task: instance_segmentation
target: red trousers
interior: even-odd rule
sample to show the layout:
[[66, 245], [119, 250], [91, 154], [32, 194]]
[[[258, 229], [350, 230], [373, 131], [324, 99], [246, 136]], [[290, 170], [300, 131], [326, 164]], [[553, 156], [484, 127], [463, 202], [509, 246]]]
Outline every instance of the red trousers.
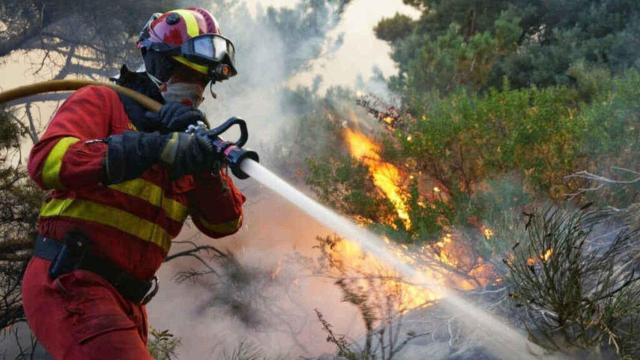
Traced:
[[87, 271], [77, 270], [52, 280], [48, 275], [49, 261], [34, 257], [29, 263], [24, 276], [22, 286], [23, 304], [28, 324], [38, 340], [54, 359], [136, 359], [152, 359], [146, 347], [147, 337], [147, 320], [145, 307], [131, 302], [123, 298], [112, 285], [98, 275]]

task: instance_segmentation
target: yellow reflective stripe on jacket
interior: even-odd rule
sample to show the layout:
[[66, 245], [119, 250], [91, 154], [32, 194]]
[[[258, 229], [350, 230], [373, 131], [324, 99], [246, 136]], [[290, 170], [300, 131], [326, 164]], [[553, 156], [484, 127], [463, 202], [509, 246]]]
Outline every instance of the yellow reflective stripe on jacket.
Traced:
[[242, 223], [243, 218], [241, 216], [236, 219], [228, 222], [215, 224], [209, 223], [202, 217], [197, 218], [200, 222], [206, 229], [216, 233], [223, 234], [230, 234], [234, 232], [239, 229]]
[[109, 186], [109, 188], [119, 191], [133, 197], [135, 197], [146, 201], [152, 205], [162, 208], [168, 217], [177, 222], [182, 223], [186, 218], [188, 214], [188, 208], [179, 202], [164, 196], [164, 192], [162, 188], [152, 182], [139, 178]]
[[195, 16], [191, 10], [179, 9], [170, 11], [170, 12], [179, 14], [184, 20], [186, 25], [188, 35], [192, 38], [198, 36], [200, 32], [199, 27], [197, 20]]
[[159, 225], [136, 216], [128, 212], [112, 207], [84, 200], [72, 199], [52, 199], [44, 204], [40, 212], [40, 217], [43, 218], [59, 216], [77, 219], [96, 223], [109, 226], [144, 240], [149, 241], [159, 246], [165, 251], [169, 250], [171, 243], [171, 236]]
[[63, 158], [66, 152], [71, 145], [79, 141], [79, 139], [74, 137], [64, 137], [59, 140], [49, 153], [45, 161], [42, 171], [42, 180], [46, 188], [61, 189], [65, 187], [61, 184], [59, 176]]

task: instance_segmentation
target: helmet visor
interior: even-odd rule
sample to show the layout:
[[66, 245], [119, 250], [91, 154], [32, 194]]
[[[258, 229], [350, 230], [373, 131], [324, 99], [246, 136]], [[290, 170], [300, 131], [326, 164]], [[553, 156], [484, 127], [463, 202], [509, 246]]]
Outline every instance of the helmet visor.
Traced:
[[212, 79], [221, 80], [227, 79], [237, 74], [235, 63], [235, 48], [233, 44], [229, 39], [217, 34], [204, 34], [190, 39], [181, 45], [174, 47], [164, 43], [152, 43], [148, 45], [149, 49], [168, 55], [182, 57], [193, 64], [205, 66]]
[[235, 62], [235, 49], [233, 43], [221, 35], [209, 34], [199, 36], [195, 37], [184, 43], [181, 47], [181, 55], [190, 60], [201, 64], [208, 65], [220, 63], [225, 63], [233, 67]]

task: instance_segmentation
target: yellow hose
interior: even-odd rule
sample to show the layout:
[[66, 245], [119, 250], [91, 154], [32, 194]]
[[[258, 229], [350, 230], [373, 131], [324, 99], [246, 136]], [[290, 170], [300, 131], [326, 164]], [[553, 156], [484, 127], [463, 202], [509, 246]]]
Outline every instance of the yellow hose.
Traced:
[[0, 93], [0, 104], [5, 103], [24, 97], [32, 96], [42, 93], [60, 91], [73, 91], [85, 86], [93, 85], [98, 86], [105, 86], [110, 88], [121, 94], [130, 97], [139, 103], [147, 109], [154, 112], [158, 112], [162, 105], [158, 102], [142, 94], [128, 88], [110, 83], [88, 80], [50, 80], [16, 88]]

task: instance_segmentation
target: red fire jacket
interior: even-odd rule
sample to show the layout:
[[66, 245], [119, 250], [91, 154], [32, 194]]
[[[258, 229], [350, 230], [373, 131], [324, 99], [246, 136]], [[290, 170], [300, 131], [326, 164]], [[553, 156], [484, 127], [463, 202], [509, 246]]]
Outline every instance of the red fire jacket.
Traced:
[[172, 182], [165, 168], [156, 164], [139, 178], [110, 186], [102, 185], [103, 164], [107, 151], [107, 144], [99, 140], [114, 134], [135, 130], [117, 94], [108, 87], [87, 86], [73, 93], [56, 113], [40, 141], [31, 151], [28, 167], [31, 178], [44, 189], [51, 190], [40, 212], [38, 228], [41, 235], [60, 240], [71, 229], [81, 230], [93, 240], [93, 252], [107, 258], [139, 279], [149, 279], [157, 270], [170, 248], [171, 240], [178, 235], [186, 218], [190, 215], [198, 229], [208, 236], [216, 238], [235, 233], [241, 225], [244, 197], [225, 173], [184, 177]]

